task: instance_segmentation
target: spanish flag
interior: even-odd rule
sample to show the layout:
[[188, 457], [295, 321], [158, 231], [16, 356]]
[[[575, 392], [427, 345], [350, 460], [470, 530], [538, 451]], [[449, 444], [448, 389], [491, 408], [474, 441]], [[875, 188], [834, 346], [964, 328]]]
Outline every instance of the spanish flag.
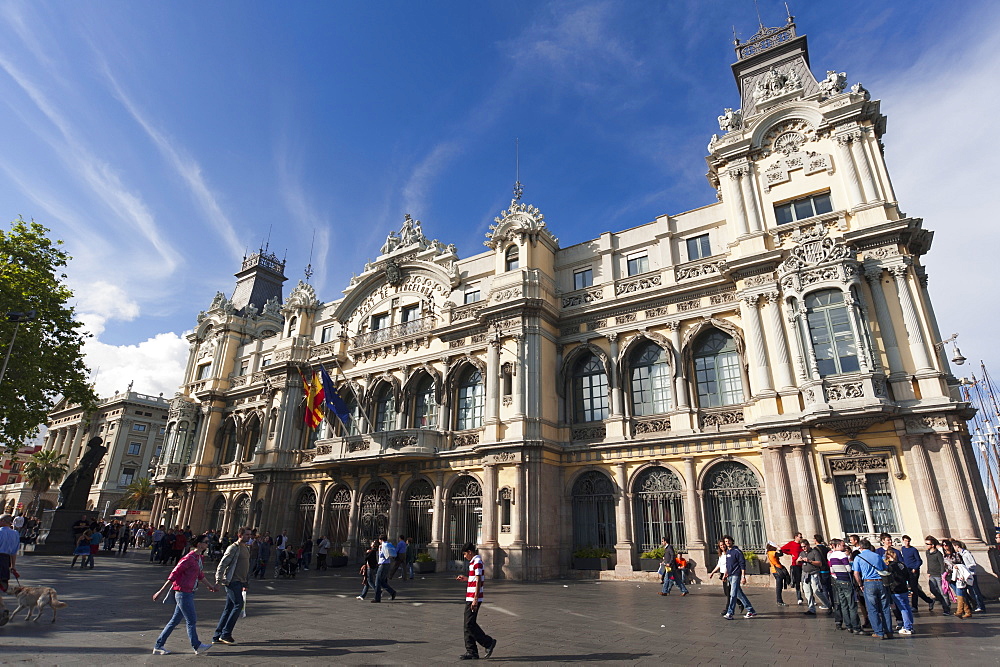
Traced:
[[311, 373], [308, 381], [304, 373], [300, 373], [302, 378], [304, 393], [304, 423], [311, 428], [315, 428], [323, 421], [323, 409], [325, 394], [323, 386], [318, 375]]

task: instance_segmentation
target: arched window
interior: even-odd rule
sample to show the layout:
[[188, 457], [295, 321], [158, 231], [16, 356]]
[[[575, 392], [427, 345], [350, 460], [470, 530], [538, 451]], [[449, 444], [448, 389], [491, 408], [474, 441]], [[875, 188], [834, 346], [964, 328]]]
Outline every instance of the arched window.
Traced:
[[466, 370], [458, 387], [456, 411], [456, 430], [462, 430], [478, 428], [482, 427], [485, 398], [484, 387], [481, 374], [478, 369], [471, 367]]
[[243, 460], [248, 462], [253, 460], [260, 439], [261, 431], [261, 425], [258, 417], [254, 414], [249, 423], [247, 429], [247, 435], [245, 445], [245, 449], [243, 453]]
[[413, 428], [433, 429], [437, 427], [438, 407], [435, 397], [435, 390], [433, 378], [425, 373], [415, 385], [413, 400]]
[[732, 337], [717, 329], [712, 329], [699, 337], [694, 348], [694, 357], [695, 375], [700, 408], [704, 408], [738, 404], [743, 402], [743, 389], [739, 355]]
[[612, 481], [607, 475], [596, 471], [589, 471], [582, 474], [574, 484], [572, 492], [573, 530], [573, 549], [590, 548], [613, 549], [617, 539], [614, 488]]
[[634, 351], [631, 357], [631, 387], [632, 415], [637, 416], [645, 416], [669, 412], [671, 397], [671, 373], [666, 350], [652, 342], [647, 342]]
[[447, 517], [448, 523], [448, 538], [451, 550], [451, 560], [463, 560], [462, 547], [467, 541], [477, 545], [480, 541], [482, 514], [482, 492], [480, 484], [470, 476], [462, 476], [454, 483], [449, 500]]
[[646, 551], [659, 547], [661, 539], [666, 537], [675, 550], [682, 551], [686, 548], [686, 537], [684, 528], [683, 493], [680, 481], [675, 472], [660, 466], [654, 466], [644, 470], [636, 480], [633, 491], [633, 497], [637, 539], [641, 550]]
[[403, 532], [406, 536], [413, 539], [413, 548], [418, 550], [425, 549], [431, 538], [432, 515], [431, 511], [433, 507], [433, 489], [428, 481], [420, 479], [413, 482], [407, 491], [404, 505], [405, 521]]
[[235, 459], [237, 443], [236, 430], [236, 425], [233, 419], [228, 419], [224, 424], [220, 442], [221, 451], [218, 463], [223, 464], [230, 463]]
[[856, 372], [860, 370], [856, 341], [850, 321], [850, 314], [842, 291], [831, 289], [812, 293], [806, 296], [804, 301], [807, 311], [807, 319], [811, 341], [820, 376]]
[[505, 257], [505, 261], [506, 271], [514, 270], [519, 268], [519, 249], [516, 244], [511, 246], [506, 250]]
[[608, 386], [607, 377], [604, 367], [599, 358], [592, 354], [587, 354], [574, 365], [573, 380], [574, 423], [600, 421], [606, 419], [608, 415]]
[[312, 489], [307, 487], [300, 492], [296, 503], [297, 507], [295, 528], [292, 534], [293, 538], [297, 538], [300, 545], [305, 539], [311, 539], [316, 510], [316, 493]]
[[731, 535], [743, 550], [764, 553], [766, 544], [759, 481], [755, 473], [742, 463], [730, 461], [717, 464], [707, 474], [705, 484], [705, 512], [710, 544], [715, 544], [725, 535]]
[[290, 337], [294, 335], [297, 322], [297, 317], [293, 315], [290, 319], [288, 323], [288, 330], [287, 335]]
[[387, 382], [380, 385], [376, 392], [374, 402], [375, 415], [374, 422], [374, 429], [376, 432], [394, 430], [395, 426], [394, 419], [395, 421], [394, 399], [391, 385]]
[[362, 494], [360, 504], [360, 512], [358, 524], [358, 543], [362, 553], [367, 550], [368, 546], [382, 534], [386, 534], [388, 529], [388, 519], [391, 496], [389, 487], [384, 481], [378, 480]]
[[234, 505], [233, 521], [230, 527], [230, 533], [235, 534], [241, 527], [248, 527], [250, 516], [250, 497], [244, 493], [237, 500]]
[[220, 496], [213, 505], [209, 521], [209, 528], [217, 532], [221, 532], [224, 526], [226, 507], [226, 497]]
[[[338, 486], [329, 494], [328, 509], [328, 517], [329, 523], [328, 538], [335, 549], [341, 549], [343, 544], [347, 541], [349, 534], [348, 530], [351, 505], [351, 492], [346, 486]], [[364, 545], [366, 550], [368, 545]]]

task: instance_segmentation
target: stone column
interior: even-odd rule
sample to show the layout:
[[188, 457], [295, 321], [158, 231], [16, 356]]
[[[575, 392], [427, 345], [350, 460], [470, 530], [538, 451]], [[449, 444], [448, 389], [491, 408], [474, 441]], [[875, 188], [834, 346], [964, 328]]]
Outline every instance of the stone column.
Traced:
[[819, 378], [818, 364], [813, 347], [809, 330], [804, 311], [800, 308], [794, 315], [802, 349], [806, 357], [805, 361], [806, 367], [802, 369], [806, 374], [805, 379], [815, 379]]
[[399, 492], [400, 480], [400, 473], [394, 473], [391, 477], [389, 514], [387, 531], [389, 539], [394, 539], [399, 533], [398, 527], [399, 519], [399, 506], [400, 496]]
[[749, 226], [749, 231], [751, 234], [761, 232], [763, 227], [759, 210], [757, 204], [755, 189], [753, 185], [753, 167], [748, 163], [745, 168], [745, 171], [740, 181], [742, 192], [744, 205]]
[[[517, 348], [516, 360], [514, 369], [513, 390], [514, 394], [513, 401], [515, 409], [514, 419], [523, 419], [525, 411], [524, 404], [524, 337], [522, 333], [515, 337]], [[556, 368], [560, 367], [557, 361]]]
[[856, 343], [857, 357], [861, 372], [873, 372], [877, 366], [874, 355], [869, 348], [867, 331], [866, 318], [862, 315], [861, 305], [849, 286], [844, 293], [844, 301], [848, 311], [850, 324]]
[[855, 207], [865, 202], [861, 188], [857, 171], [853, 161], [849, 145], [853, 141], [852, 133], [836, 136], [836, 140], [838, 147], [838, 152], [839, 164], [844, 168], [846, 184], [849, 192], [849, 200], [850, 208]]
[[355, 476], [353, 487], [350, 490], [351, 502], [348, 519], [348, 535], [345, 546], [345, 552], [352, 556], [350, 548], [355, 548], [354, 558], [360, 558], [369, 545], [362, 545], [358, 543], [358, 527], [360, 511], [360, 480]]
[[432, 517], [431, 540], [428, 545], [428, 550], [433, 558], [440, 563], [442, 571], [444, 570], [447, 550], [444, 540], [444, 472], [437, 472], [435, 478], [435, 484], [433, 496], [433, 512]]
[[946, 434], [938, 434], [941, 447], [940, 452], [940, 457], [945, 469], [945, 474], [937, 477], [938, 483], [944, 483], [942, 495], [951, 498], [953, 509], [949, 516], [948, 527], [952, 535], [957, 534], [960, 540], [976, 542], [981, 541], [975, 527], [973, 506], [970, 502], [967, 478], [965, 474], [957, 453], [952, 445], [950, 436]]
[[617, 541], [615, 545], [617, 560], [615, 571], [620, 574], [629, 574], [633, 572], [633, 545], [631, 537], [631, 510], [630, 505], [631, 495], [627, 492], [628, 486], [626, 463], [618, 463], [614, 465], [615, 475], [615, 480], [618, 487], [616, 514], [616, 525]]
[[750, 355], [750, 364], [754, 382], [751, 393], [754, 396], [766, 392], [773, 391], [768, 360], [762, 331], [760, 314], [756, 307], [761, 295], [754, 294], [742, 296], [741, 312], [748, 334], [749, 344], [747, 348]]
[[809, 538], [823, 530], [819, 514], [815, 486], [813, 482], [813, 473], [809, 454], [805, 444], [791, 445], [792, 454], [790, 474], [792, 487], [798, 491], [798, 501], [794, 504], [798, 510], [796, 519], [798, 524], [797, 529]]
[[[326, 523], [326, 505], [324, 501], [328, 484], [327, 482], [321, 482], [317, 498], [312, 529], [312, 537], [314, 544], [314, 554], [318, 549], [318, 540], [320, 536], [324, 535], [324, 529], [323, 527]], [[250, 523], [254, 526], [253, 517], [253, 503], [251, 500], [251, 514]]]
[[493, 424], [497, 422], [499, 412], [500, 386], [500, 340], [492, 340], [488, 345], [487, 358], [486, 401], [484, 420], [484, 424]]
[[689, 408], [689, 403], [688, 388], [681, 353], [680, 321], [675, 320], [665, 323], [670, 333], [670, 338], [675, 357], [671, 361], [671, 365], [673, 373], [674, 387], [674, 391], [676, 398], [676, 403], [678, 408]]
[[909, 283], [908, 277], [909, 269], [907, 265], [903, 264], [889, 268], [895, 279], [911, 353], [917, 372], [934, 370], [932, 365], [923, 336], [922, 329]]
[[609, 379], [611, 384], [611, 417], [622, 417], [623, 395], [621, 383], [621, 378], [619, 377], [617, 360], [619, 352], [618, 345], [618, 335], [615, 331], [607, 334], [607, 338], [610, 343], [610, 375]]
[[[746, 167], [735, 167], [728, 170], [729, 180], [727, 189], [729, 193], [724, 193], [723, 198], [732, 202], [730, 208], [733, 219], [736, 225], [737, 238], [745, 236], [749, 233], [748, 228], [747, 213], [743, 201], [743, 197], [740, 187], [740, 182], [746, 172]], [[722, 182], [725, 188], [726, 181], [723, 177]]]
[[488, 549], [496, 546], [498, 530], [497, 519], [497, 483], [498, 473], [496, 464], [485, 464], [483, 474], [484, 482], [482, 490], [482, 530], [483, 546]]
[[[81, 454], [81, 448], [85, 434], [85, 430], [82, 425], [80, 426], [74, 427], [74, 431], [69, 457], [67, 461], [71, 469], [76, 465]], [[105, 443], [106, 447], [111, 443]]]
[[865, 271], [865, 276], [869, 284], [876, 313], [876, 319], [879, 325], [882, 341], [885, 348], [889, 369], [889, 374], [896, 374], [904, 372], [904, 367], [898, 346], [897, 338], [883, 287], [881, 281], [881, 277], [884, 269], [880, 266], [866, 266]]
[[525, 481], [526, 467], [523, 462], [517, 462], [515, 466], [514, 509], [511, 528], [514, 546], [523, 547], [526, 541], [527, 523], [527, 493]]
[[765, 294], [764, 308], [768, 338], [774, 343], [775, 354], [774, 367], [776, 384], [779, 389], [794, 389], [796, 385], [794, 380], [787, 341], [781, 315], [780, 296], [776, 290]]
[[697, 477], [694, 457], [684, 457], [684, 463], [683, 470], [685, 490], [685, 522], [687, 548], [690, 552], [703, 554], [706, 547], [704, 533], [704, 524], [701, 513], [701, 506], [699, 501]]
[[771, 510], [771, 516], [775, 524], [771, 528], [772, 534], [781, 536], [790, 535], [794, 532], [796, 527], [795, 508], [792, 496], [792, 491], [785, 459], [785, 450], [782, 445], [768, 447], [762, 450], [765, 462], [765, 474], [770, 474], [767, 483], [767, 493], [770, 500]]
[[932, 471], [928, 455], [923, 443], [924, 435], [915, 434], [902, 437], [902, 444], [910, 450], [904, 453], [904, 459], [907, 465], [907, 472], [911, 479], [911, 488], [915, 491], [914, 496], [918, 511], [921, 516], [921, 521], [928, 535], [942, 535], [947, 534], [944, 510], [938, 488], [936, 478]]
[[860, 179], [865, 199], [868, 203], [878, 199], [877, 191], [870, 164], [864, 146], [864, 136], [861, 130], [852, 133], [852, 140], [850, 143], [850, 147], [856, 167], [860, 173]]

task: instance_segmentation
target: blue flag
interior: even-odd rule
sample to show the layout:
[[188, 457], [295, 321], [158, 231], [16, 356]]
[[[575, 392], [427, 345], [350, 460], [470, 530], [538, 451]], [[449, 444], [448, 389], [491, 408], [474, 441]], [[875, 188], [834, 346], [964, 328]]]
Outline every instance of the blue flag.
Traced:
[[347, 405], [335, 390], [332, 379], [321, 364], [320, 371], [325, 397], [325, 402], [329, 410], [335, 413], [346, 428], [349, 428], [351, 418], [349, 409]]

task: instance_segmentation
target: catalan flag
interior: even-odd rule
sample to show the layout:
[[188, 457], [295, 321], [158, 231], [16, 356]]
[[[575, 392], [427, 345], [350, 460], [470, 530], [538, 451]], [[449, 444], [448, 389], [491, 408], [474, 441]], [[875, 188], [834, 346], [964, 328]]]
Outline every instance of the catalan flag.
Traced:
[[321, 424], [323, 419], [323, 409], [325, 392], [320, 377], [314, 373], [310, 373], [310, 377], [307, 381], [305, 374], [301, 372], [303, 384], [305, 401], [304, 402], [304, 420], [307, 426], [311, 428], [315, 428]]

